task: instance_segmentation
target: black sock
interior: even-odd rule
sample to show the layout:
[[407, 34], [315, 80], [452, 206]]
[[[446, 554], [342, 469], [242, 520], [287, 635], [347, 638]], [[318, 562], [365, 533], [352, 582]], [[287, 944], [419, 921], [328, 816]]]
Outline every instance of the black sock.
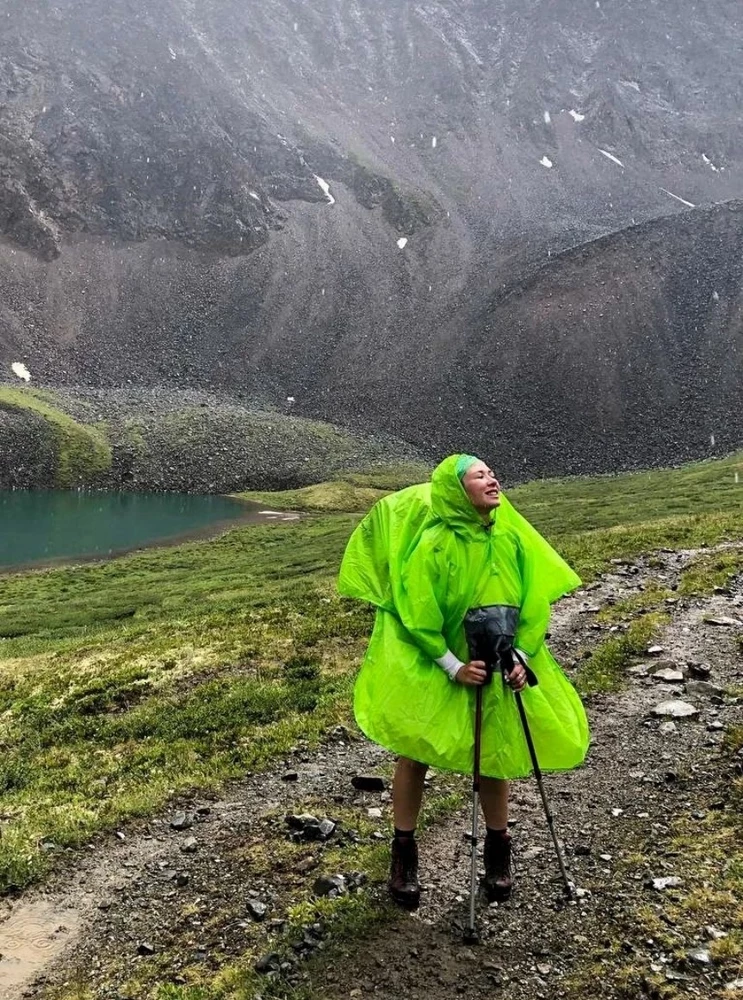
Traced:
[[402, 830], [396, 827], [394, 829], [394, 837], [396, 840], [407, 839], [415, 839], [415, 827], [411, 830]]
[[508, 834], [508, 829], [507, 827], [500, 829], [494, 829], [486, 826], [487, 836], [492, 838], [499, 837], [504, 837]]

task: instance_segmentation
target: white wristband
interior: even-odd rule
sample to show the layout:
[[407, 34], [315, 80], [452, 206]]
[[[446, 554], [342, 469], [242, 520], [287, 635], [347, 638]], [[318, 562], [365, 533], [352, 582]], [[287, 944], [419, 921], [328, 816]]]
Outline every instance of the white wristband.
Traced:
[[435, 661], [447, 674], [452, 681], [454, 681], [458, 672], [464, 664], [452, 651], [448, 650], [443, 656], [436, 659]]

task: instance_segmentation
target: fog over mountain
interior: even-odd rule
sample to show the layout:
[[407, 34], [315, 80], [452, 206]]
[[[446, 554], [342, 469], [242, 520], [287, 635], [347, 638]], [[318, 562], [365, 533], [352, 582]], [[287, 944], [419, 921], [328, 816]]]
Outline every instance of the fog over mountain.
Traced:
[[0, 17], [0, 381], [13, 382], [12, 363], [26, 364], [34, 384], [217, 392], [227, 399], [396, 435], [432, 456], [459, 447], [480, 451], [508, 476], [611, 469], [709, 454], [743, 442], [743, 192], [743, 14], [739, 0], [375, 0], [107, 0], [6, 0]]

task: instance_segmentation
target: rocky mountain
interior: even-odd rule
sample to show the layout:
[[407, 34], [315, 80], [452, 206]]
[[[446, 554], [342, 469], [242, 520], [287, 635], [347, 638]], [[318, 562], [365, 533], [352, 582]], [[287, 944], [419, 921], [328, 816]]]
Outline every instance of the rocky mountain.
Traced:
[[354, 0], [108, 0], [5, 0], [0, 25], [0, 378], [12, 378], [11, 364], [24, 362], [35, 384], [208, 391], [236, 401], [396, 435], [433, 456], [456, 446], [480, 450], [508, 475], [601, 470], [702, 455], [743, 441], [743, 300], [741, 291], [743, 122], [740, 112], [742, 21], [738, 0], [379, 0], [375, 5]]

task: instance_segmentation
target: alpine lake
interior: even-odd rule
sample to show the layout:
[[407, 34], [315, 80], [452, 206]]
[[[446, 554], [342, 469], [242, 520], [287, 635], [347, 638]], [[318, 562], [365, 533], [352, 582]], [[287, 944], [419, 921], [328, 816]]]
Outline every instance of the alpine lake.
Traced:
[[31, 491], [0, 491], [0, 571], [6, 572], [31, 567], [84, 559], [108, 558], [135, 549], [180, 541], [186, 538], [213, 535], [233, 525], [281, 520], [296, 516], [274, 513], [226, 496], [113, 492]]

